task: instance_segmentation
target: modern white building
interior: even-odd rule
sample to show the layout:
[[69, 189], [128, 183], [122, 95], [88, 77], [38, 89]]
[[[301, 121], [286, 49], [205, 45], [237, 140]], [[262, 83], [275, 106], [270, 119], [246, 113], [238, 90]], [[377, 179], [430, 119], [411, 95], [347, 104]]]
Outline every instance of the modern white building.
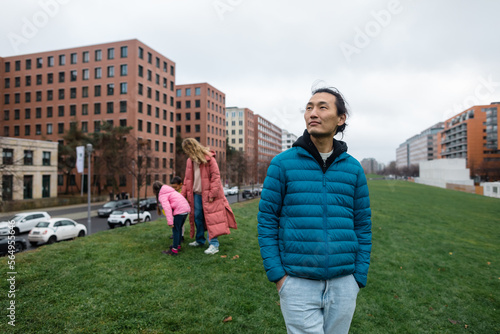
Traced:
[[293, 144], [298, 138], [299, 137], [292, 133], [291, 133], [284, 129], [282, 129], [282, 151], [284, 151], [292, 147]]
[[22, 200], [57, 197], [58, 142], [15, 138], [7, 137], [0, 137], [0, 149], [2, 152], [2, 159], [0, 172], [2, 176], [1, 191], [3, 201], [14, 200]]
[[500, 182], [485, 182], [480, 184], [483, 188], [483, 192], [484, 196], [499, 198], [500, 198]]
[[409, 167], [412, 165], [417, 165], [422, 161], [426, 161], [438, 159], [438, 153], [437, 134], [444, 129], [444, 122], [440, 122], [412, 137], [408, 139], [397, 148], [396, 153], [396, 167], [399, 168]]

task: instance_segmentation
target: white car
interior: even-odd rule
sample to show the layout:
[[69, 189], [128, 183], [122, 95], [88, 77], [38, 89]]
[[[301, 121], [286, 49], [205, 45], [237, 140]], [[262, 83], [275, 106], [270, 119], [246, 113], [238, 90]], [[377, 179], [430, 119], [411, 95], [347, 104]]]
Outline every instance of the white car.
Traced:
[[75, 222], [74, 220], [67, 218], [52, 218], [38, 223], [36, 227], [32, 229], [28, 236], [28, 240], [32, 246], [42, 243], [52, 244], [52, 243], [63, 240], [86, 236], [87, 232], [86, 226]]
[[141, 222], [147, 222], [151, 220], [151, 214], [147, 211], [139, 211], [139, 222], [138, 220], [137, 208], [125, 208], [127, 209], [116, 210], [111, 213], [108, 219], [108, 224], [111, 229], [118, 225], [123, 226], [127, 226]]
[[229, 188], [225, 187], [223, 187], [224, 195], [225, 196], [229, 195]]
[[234, 195], [238, 194], [239, 190], [240, 189], [236, 186], [235, 186], [231, 188], [230, 187], [228, 194], [230, 195]]
[[[25, 212], [23, 213], [19, 213], [8, 219], [8, 221], [0, 222], [0, 235], [6, 235], [10, 234], [11, 227], [16, 235], [21, 233], [28, 232], [34, 228], [39, 222], [48, 220], [52, 217], [46, 212]], [[14, 223], [10, 225], [9, 223]]]

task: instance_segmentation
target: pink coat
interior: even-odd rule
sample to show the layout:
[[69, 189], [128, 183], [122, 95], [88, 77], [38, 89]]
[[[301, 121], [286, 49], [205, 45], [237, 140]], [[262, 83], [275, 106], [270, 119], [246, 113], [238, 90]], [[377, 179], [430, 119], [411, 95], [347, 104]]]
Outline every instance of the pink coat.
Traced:
[[[229, 228], [238, 229], [233, 212], [225, 196], [220, 178], [220, 172], [213, 152], [212, 156], [206, 156], [207, 163], [200, 165], [200, 173], [202, 188], [202, 201], [206, 227], [211, 239], [223, 235], [230, 234]], [[186, 166], [186, 171], [182, 191], [182, 195], [186, 197], [191, 207], [191, 212], [189, 217], [191, 229], [190, 230], [190, 235], [192, 239], [195, 234], [194, 205], [193, 183], [194, 179], [194, 169], [192, 160], [188, 158]], [[213, 202], [209, 202], [209, 198], [214, 198]]]
[[163, 185], [160, 190], [158, 196], [158, 200], [165, 214], [168, 225], [173, 225], [173, 216], [176, 215], [190, 213], [191, 209], [189, 204], [185, 198], [173, 188], [167, 185]]

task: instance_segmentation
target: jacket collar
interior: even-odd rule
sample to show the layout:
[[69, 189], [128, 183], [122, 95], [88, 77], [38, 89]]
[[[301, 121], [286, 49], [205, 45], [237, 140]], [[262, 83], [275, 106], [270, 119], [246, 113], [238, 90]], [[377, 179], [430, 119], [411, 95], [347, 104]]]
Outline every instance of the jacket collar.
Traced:
[[332, 138], [333, 142], [333, 152], [329, 158], [324, 162], [319, 152], [310, 137], [310, 135], [306, 129], [302, 136], [298, 138], [296, 142], [291, 147], [300, 147], [306, 150], [318, 163], [322, 168], [324, 173], [328, 169], [335, 160], [340, 157], [342, 153], [347, 152], [347, 145], [345, 142], [336, 140], [335, 138]]

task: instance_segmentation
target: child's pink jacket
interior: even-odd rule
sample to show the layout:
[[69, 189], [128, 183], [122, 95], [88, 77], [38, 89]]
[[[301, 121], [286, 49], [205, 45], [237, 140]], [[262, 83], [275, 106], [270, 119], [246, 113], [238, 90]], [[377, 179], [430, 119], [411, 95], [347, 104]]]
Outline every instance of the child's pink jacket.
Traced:
[[179, 193], [171, 187], [167, 185], [163, 185], [159, 192], [158, 197], [159, 204], [161, 205], [164, 213], [166, 217], [168, 225], [173, 225], [173, 215], [185, 214], [190, 213], [191, 210], [188, 201]]

